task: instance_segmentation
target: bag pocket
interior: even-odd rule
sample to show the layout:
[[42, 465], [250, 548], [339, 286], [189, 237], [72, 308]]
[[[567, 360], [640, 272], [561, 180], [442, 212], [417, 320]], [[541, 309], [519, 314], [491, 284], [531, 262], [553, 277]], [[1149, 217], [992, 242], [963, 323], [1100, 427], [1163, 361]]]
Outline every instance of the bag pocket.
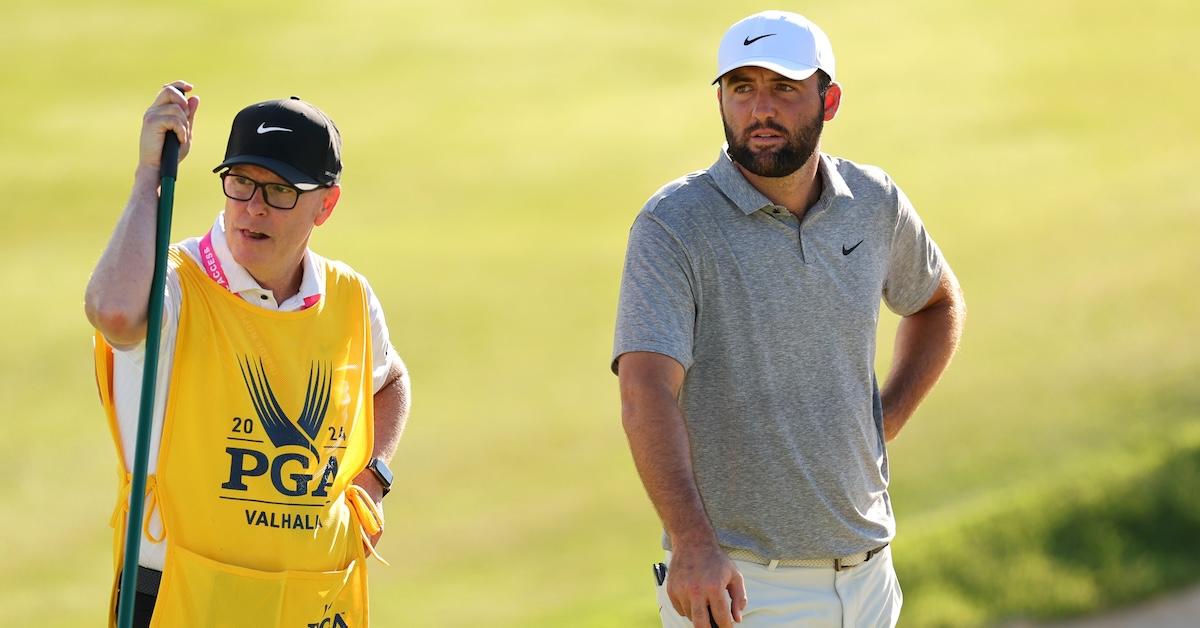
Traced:
[[255, 570], [210, 559], [173, 544], [169, 546], [164, 573], [152, 623], [152, 627], [171, 627], [252, 628], [271, 626], [303, 628], [310, 625], [327, 626], [366, 626], [366, 591], [365, 572], [356, 560], [341, 570], [321, 572], [288, 571], [272, 572]]

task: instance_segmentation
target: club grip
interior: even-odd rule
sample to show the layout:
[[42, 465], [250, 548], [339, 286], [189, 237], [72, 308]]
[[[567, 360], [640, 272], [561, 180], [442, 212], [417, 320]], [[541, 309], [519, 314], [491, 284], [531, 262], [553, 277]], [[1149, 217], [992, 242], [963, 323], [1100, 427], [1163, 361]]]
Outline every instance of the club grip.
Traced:
[[160, 177], [165, 178], [176, 179], [178, 169], [180, 145], [178, 138], [173, 131], [168, 131], [165, 135], [164, 139], [160, 169]]

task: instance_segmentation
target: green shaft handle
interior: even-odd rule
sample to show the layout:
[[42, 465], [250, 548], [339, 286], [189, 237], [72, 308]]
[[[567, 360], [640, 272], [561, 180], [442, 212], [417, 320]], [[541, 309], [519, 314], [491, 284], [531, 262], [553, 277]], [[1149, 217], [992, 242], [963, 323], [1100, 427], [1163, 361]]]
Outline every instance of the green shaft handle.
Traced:
[[143, 378], [130, 495], [130, 502], [125, 532], [124, 557], [120, 585], [118, 628], [132, 628], [142, 524], [144, 514], [146, 481], [157, 377], [167, 256], [169, 246], [175, 182], [179, 158], [179, 140], [173, 132], [167, 132], [164, 141], [160, 171], [161, 180], [156, 225], [154, 268], [150, 287]]

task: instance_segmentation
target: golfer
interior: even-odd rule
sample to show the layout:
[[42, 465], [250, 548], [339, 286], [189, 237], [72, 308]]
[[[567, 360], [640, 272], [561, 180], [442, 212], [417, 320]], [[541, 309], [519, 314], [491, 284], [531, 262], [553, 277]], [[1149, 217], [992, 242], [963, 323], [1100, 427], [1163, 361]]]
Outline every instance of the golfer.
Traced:
[[[895, 534], [885, 442], [895, 438], [951, 359], [961, 334], [964, 304], [956, 279], [907, 198], [886, 172], [820, 152], [822, 124], [835, 118], [842, 96], [829, 39], [815, 24], [794, 13], [773, 11], [754, 14], [732, 25], [720, 43], [715, 85], [727, 143], [712, 166], [669, 183], [651, 198], [632, 224], [621, 284], [612, 367], [619, 374], [623, 421], [636, 467], [665, 528], [666, 581], [658, 590], [663, 626], [772, 626], [893, 626], [903, 600], [887, 547]], [[881, 391], [873, 372], [880, 300], [901, 317], [891, 370]]]
[[[134, 616], [137, 626], [365, 626], [368, 614], [365, 558], [382, 532], [382, 500], [392, 483], [387, 464], [395, 451], [409, 408], [409, 384], [404, 365], [391, 347], [382, 309], [366, 280], [344, 263], [324, 259], [307, 248], [312, 230], [328, 222], [341, 195], [341, 137], [332, 120], [310, 103], [293, 98], [251, 104], [234, 117], [225, 155], [212, 182], [225, 194], [224, 210], [206, 233], [171, 246], [166, 279], [161, 345]], [[99, 391], [118, 453], [121, 490], [113, 517], [115, 566], [120, 569], [147, 330], [147, 303], [153, 263], [159, 162], [166, 133], [179, 137], [181, 159], [190, 150], [198, 101], [189, 83], [178, 81], [162, 87], [144, 116], [133, 193], [86, 287], [86, 314], [97, 331], [95, 356]], [[110, 619], [116, 618], [116, 575]]]

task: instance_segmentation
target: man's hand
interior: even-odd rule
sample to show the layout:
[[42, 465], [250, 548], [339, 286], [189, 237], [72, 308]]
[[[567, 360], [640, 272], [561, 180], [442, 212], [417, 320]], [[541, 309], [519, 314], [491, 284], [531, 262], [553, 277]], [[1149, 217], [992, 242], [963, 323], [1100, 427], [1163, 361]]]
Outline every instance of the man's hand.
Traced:
[[[363, 488], [371, 498], [379, 512], [383, 513], [383, 487], [379, 480], [371, 470], [363, 470], [353, 481], [354, 484]], [[370, 540], [372, 547], [377, 546], [384, 530], [382, 528], [378, 533], [370, 536]], [[370, 548], [364, 548], [369, 552]]]
[[194, 88], [190, 83], [180, 80], [164, 85], [143, 117], [143, 123], [139, 143], [139, 169], [157, 173], [160, 167], [162, 150], [165, 134], [169, 132], [175, 134], [179, 140], [180, 146], [179, 159], [184, 159], [190, 150], [193, 124], [200, 99], [196, 96], [185, 96]]
[[695, 628], [711, 628], [710, 620], [722, 628], [731, 628], [735, 622], [741, 623], [743, 611], [748, 603], [742, 576], [728, 556], [714, 542], [689, 545], [673, 543], [671, 561], [667, 574], [666, 588], [669, 599], [677, 612], [691, 620]]

